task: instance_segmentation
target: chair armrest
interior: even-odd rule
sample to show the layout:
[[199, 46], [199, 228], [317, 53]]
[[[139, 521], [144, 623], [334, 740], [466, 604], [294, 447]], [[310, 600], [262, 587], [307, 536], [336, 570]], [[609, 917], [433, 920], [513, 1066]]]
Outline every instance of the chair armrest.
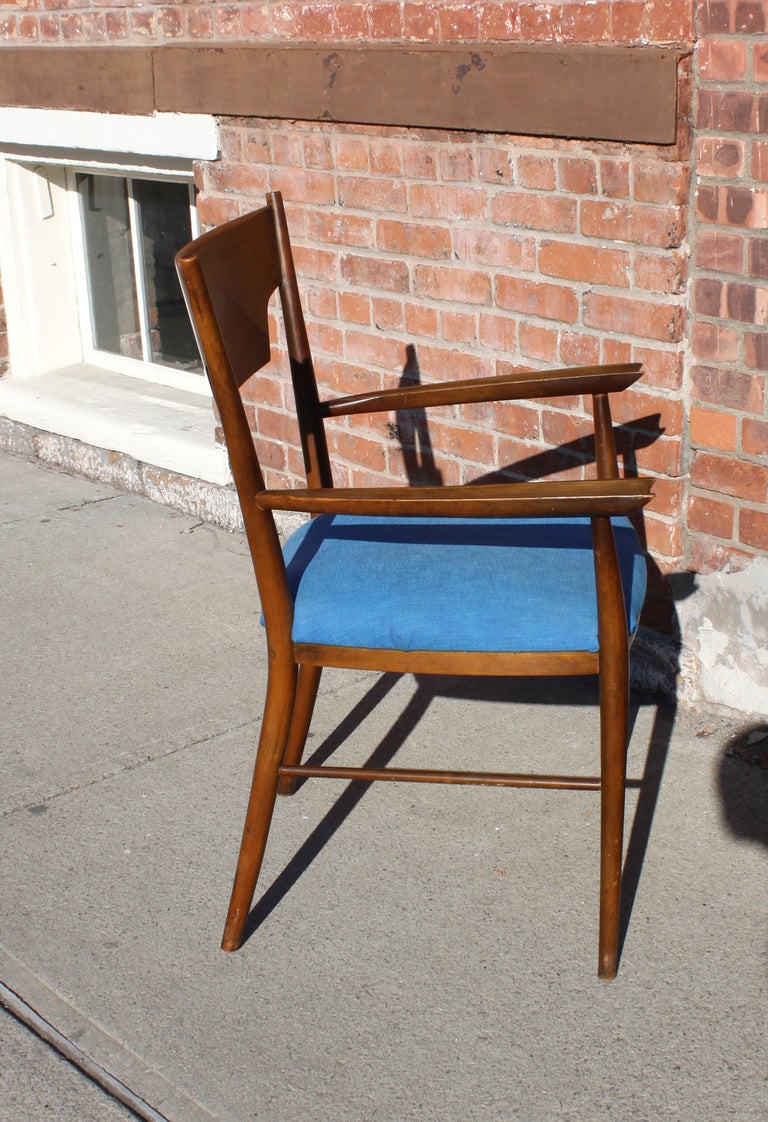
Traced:
[[448, 487], [409, 487], [264, 491], [255, 496], [257, 505], [263, 509], [332, 514], [348, 514], [370, 516], [474, 517], [518, 517], [619, 516], [638, 511], [650, 501], [652, 481], [648, 479], [555, 481]]
[[355, 414], [503, 400], [609, 393], [624, 390], [643, 374], [642, 363], [628, 364], [611, 364], [527, 372], [515, 372], [506, 375], [460, 381], [434, 383], [430, 385], [415, 384], [348, 396], [320, 403], [322, 416], [331, 417]]

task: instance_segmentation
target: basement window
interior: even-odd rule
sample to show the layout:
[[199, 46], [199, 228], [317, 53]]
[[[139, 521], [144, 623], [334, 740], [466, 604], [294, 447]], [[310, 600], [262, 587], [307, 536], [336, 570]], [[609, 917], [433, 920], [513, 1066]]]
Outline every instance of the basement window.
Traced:
[[30, 109], [0, 109], [0, 266], [9, 342], [9, 372], [0, 381], [0, 416], [188, 476], [222, 484], [230, 479], [226, 453], [216, 439], [216, 422], [211, 399], [174, 267], [175, 252], [200, 232], [195, 206], [194, 163], [218, 158], [217, 122], [205, 116], [157, 114], [147, 117]]
[[198, 232], [192, 187], [190, 183], [73, 171], [68, 176], [77, 209], [73, 220], [74, 260], [77, 278], [84, 360], [157, 381], [185, 383], [188, 374], [201, 379], [204, 374], [174, 266], [174, 254]]

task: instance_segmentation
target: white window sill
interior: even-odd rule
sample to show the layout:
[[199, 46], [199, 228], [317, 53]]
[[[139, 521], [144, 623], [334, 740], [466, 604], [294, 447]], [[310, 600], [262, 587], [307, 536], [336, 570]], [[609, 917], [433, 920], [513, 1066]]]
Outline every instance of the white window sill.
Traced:
[[0, 415], [45, 431], [76, 439], [93, 446], [129, 455], [139, 461], [181, 474], [218, 484], [229, 484], [231, 475], [225, 450], [215, 442], [215, 422], [210, 398], [85, 365], [77, 365], [27, 378], [10, 376], [0, 379]]

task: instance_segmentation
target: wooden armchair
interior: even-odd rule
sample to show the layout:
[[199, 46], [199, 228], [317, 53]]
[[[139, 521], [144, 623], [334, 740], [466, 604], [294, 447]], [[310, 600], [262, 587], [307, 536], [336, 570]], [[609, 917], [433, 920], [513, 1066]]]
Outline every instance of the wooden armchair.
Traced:
[[[628, 388], [642, 373], [640, 364], [585, 367], [388, 389], [325, 401], [319, 400], [280, 194], [272, 193], [263, 209], [225, 224], [184, 247], [175, 258], [224, 431], [261, 599], [269, 658], [265, 707], [246, 821], [222, 946], [228, 952], [239, 947], [259, 874], [277, 793], [290, 794], [298, 778], [319, 776], [601, 790], [599, 975], [611, 979], [617, 970], [628, 711], [628, 654], [645, 592], [645, 559], [628, 517], [650, 501], [650, 482], [619, 477], [608, 395]], [[600, 675], [600, 777], [302, 765], [301, 760], [323, 666], [446, 675]], [[324, 419], [355, 414], [573, 394], [593, 396], [597, 479], [435, 487], [334, 488], [326, 441]], [[294, 490], [267, 490], [238, 388], [270, 360], [268, 303], [276, 288], [280, 294], [308, 487]], [[314, 515], [281, 549], [273, 511], [301, 511]]]

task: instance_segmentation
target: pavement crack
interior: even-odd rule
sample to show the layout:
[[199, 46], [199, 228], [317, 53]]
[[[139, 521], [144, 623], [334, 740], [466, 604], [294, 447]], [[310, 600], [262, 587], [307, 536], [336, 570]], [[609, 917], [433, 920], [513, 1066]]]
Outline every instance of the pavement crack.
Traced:
[[41, 797], [35, 797], [33, 801], [23, 801], [15, 804], [0, 812], [0, 818], [5, 818], [22, 811], [36, 815], [43, 814], [53, 802], [75, 792], [89, 789], [115, 777], [130, 773], [154, 763], [166, 760], [183, 752], [200, 747], [221, 737], [250, 728], [259, 728], [260, 718], [242, 722], [233, 726], [214, 731], [164, 751], [134, 759], [122, 765], [80, 782], [76, 782], [51, 792]]
[[81, 499], [76, 503], [56, 508], [57, 512], [76, 511], [81, 510], [88, 506], [100, 504], [106, 502], [110, 502], [123, 497], [121, 494], [115, 494], [93, 499]]

